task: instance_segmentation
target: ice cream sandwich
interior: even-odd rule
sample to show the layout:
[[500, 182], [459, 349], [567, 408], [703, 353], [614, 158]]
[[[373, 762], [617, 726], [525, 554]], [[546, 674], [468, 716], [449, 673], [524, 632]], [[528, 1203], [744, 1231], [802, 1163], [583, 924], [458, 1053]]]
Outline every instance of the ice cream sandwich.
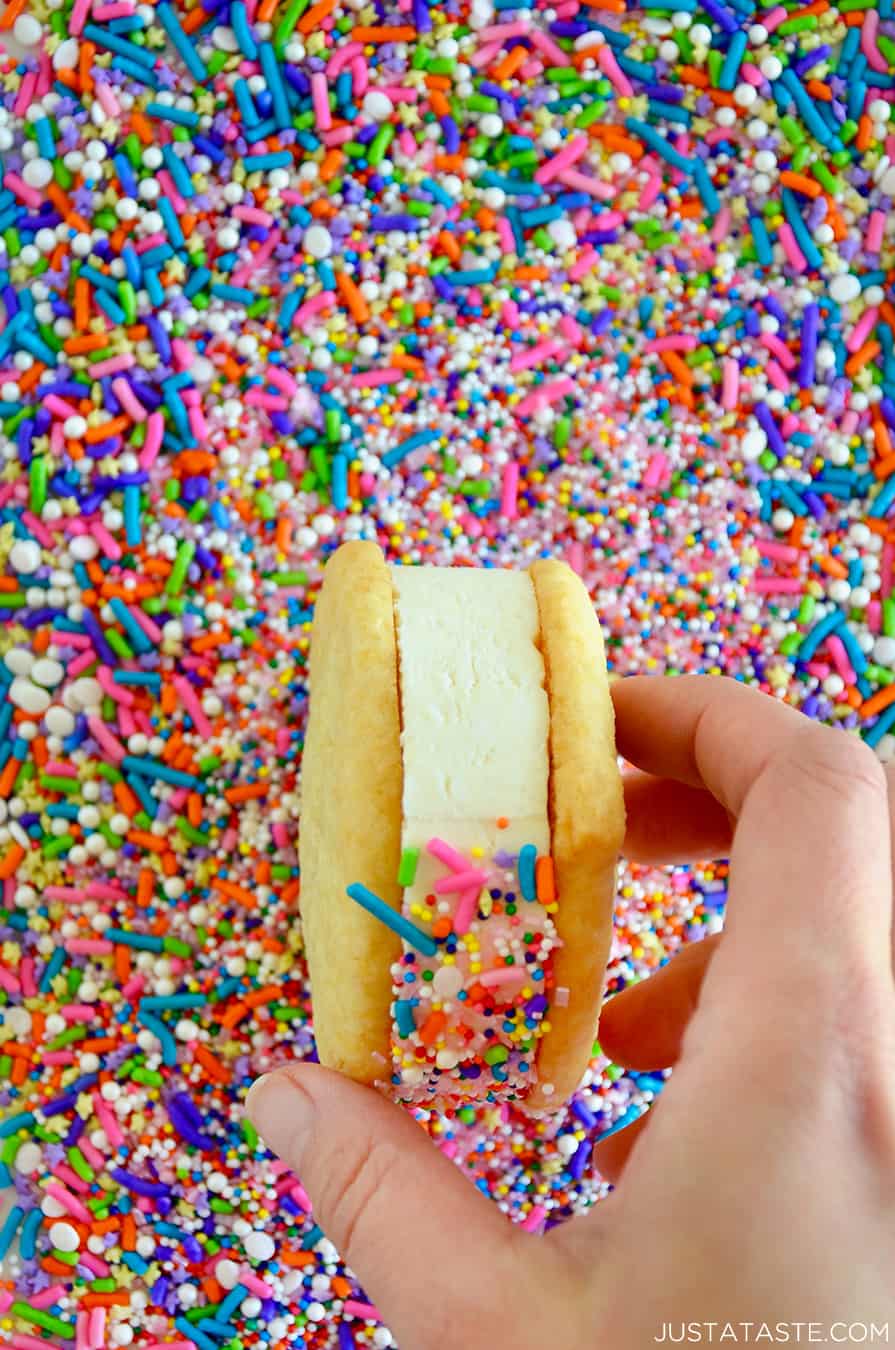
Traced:
[[557, 561], [538, 561], [527, 571], [387, 565], [374, 543], [346, 543], [329, 560], [314, 619], [310, 664], [310, 716], [304, 752], [300, 838], [301, 904], [319, 1060], [408, 1103], [440, 1106], [480, 1100], [515, 1101], [534, 1111], [560, 1105], [579, 1084], [593, 1050], [611, 936], [616, 862], [624, 831], [624, 804], [614, 741], [614, 721], [599, 625], [586, 590], [572, 570]]

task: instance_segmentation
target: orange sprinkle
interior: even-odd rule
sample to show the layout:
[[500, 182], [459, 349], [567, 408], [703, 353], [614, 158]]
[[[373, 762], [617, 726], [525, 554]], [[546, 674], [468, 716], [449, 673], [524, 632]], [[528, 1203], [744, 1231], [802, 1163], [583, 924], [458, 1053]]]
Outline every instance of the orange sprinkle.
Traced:
[[229, 804], [234, 805], [253, 799], [263, 798], [269, 793], [269, 785], [265, 783], [256, 783], [239, 786], [225, 791], [224, 796]]
[[372, 44], [399, 42], [411, 42], [416, 40], [417, 32], [415, 28], [408, 26], [396, 26], [392, 27], [384, 26], [369, 27], [359, 26], [351, 30], [351, 37], [353, 41]]
[[876, 339], [870, 339], [848, 358], [845, 364], [845, 370], [848, 375], [854, 375], [872, 363], [881, 350], [881, 345]]
[[537, 896], [539, 901], [544, 904], [554, 903], [556, 896], [553, 858], [549, 856], [538, 857], [535, 866], [535, 879]]
[[783, 186], [789, 187], [803, 195], [813, 198], [820, 196], [822, 190], [820, 184], [810, 177], [787, 169], [780, 174], [780, 181]]
[[212, 887], [228, 897], [250, 909], [256, 908], [257, 903], [255, 895], [250, 891], [222, 877], [216, 876], [210, 879]]
[[430, 1046], [434, 1044], [442, 1033], [446, 1025], [446, 1015], [440, 1011], [432, 1011], [419, 1029], [419, 1037], [423, 1044]]
[[[0, 879], [5, 880], [14, 875], [26, 855], [24, 847], [17, 842], [13, 842], [0, 862]], [[2, 784], [0, 784], [0, 791], [2, 791]]]
[[299, 33], [306, 34], [313, 32], [320, 24], [323, 19], [329, 15], [335, 6], [335, 0], [318, 0], [317, 4], [313, 5], [302, 17], [297, 25]]
[[874, 716], [895, 702], [895, 684], [891, 684], [880, 690], [865, 701], [859, 708], [861, 718], [868, 718]]
[[0, 30], [6, 30], [12, 27], [16, 19], [25, 7], [27, 0], [10, 0], [0, 20]]
[[205, 1070], [208, 1076], [223, 1084], [230, 1081], [232, 1076], [230, 1070], [219, 1061], [201, 1042], [196, 1042], [194, 1049], [194, 1054], [196, 1059]]

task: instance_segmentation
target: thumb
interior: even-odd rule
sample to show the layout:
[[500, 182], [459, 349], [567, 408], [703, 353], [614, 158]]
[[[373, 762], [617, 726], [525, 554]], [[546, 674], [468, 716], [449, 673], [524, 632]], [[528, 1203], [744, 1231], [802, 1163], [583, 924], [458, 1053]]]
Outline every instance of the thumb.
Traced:
[[315, 1218], [361, 1281], [403, 1347], [496, 1344], [507, 1310], [496, 1292], [518, 1284], [520, 1248], [526, 1238], [440, 1153], [407, 1113], [378, 1094], [320, 1066], [294, 1064], [256, 1080], [246, 1100], [246, 1110], [265, 1142], [294, 1169], [313, 1202]]

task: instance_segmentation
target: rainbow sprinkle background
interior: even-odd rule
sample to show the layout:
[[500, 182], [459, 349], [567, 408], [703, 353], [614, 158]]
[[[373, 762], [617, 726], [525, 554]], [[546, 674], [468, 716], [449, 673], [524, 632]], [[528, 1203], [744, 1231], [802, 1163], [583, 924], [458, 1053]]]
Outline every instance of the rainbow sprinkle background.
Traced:
[[[325, 558], [344, 538], [377, 538], [392, 559], [505, 567], [556, 554], [584, 576], [603, 618], [615, 672], [726, 672], [866, 739], [886, 759], [895, 750], [895, 310], [893, 256], [895, 25], [891, 0], [673, 0], [642, 7], [615, 0], [159, 0], [11, 0], [0, 23], [19, 51], [0, 72], [0, 996], [0, 1340], [18, 1348], [390, 1346], [391, 1336], [316, 1224], [300, 1182], [270, 1159], [241, 1114], [247, 1084], [272, 1064], [314, 1052], [297, 914], [298, 789], [310, 620]], [[595, 1138], [635, 1116], [663, 1085], [660, 1075], [626, 1075], [600, 1059], [567, 1113], [548, 1127], [493, 1108], [422, 1123], [483, 1191], [532, 1230], [582, 1210], [601, 1193], [589, 1156]], [[725, 867], [623, 871], [611, 989], [649, 973], [681, 944], [720, 926]]]

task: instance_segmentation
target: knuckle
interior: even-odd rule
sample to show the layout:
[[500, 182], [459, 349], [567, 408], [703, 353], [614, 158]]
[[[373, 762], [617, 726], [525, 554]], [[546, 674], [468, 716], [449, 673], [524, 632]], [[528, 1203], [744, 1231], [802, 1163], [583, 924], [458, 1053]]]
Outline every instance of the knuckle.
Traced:
[[790, 754], [777, 758], [777, 771], [794, 772], [820, 789], [834, 791], [842, 798], [877, 797], [884, 800], [886, 796], [886, 775], [874, 752], [855, 736], [825, 728], [811, 726], [807, 733], [798, 737]]
[[348, 1156], [328, 1168], [319, 1192], [318, 1207], [326, 1228], [340, 1248], [349, 1252], [366, 1217], [374, 1210], [387, 1178], [394, 1164], [391, 1147], [372, 1137], [367, 1139]]

